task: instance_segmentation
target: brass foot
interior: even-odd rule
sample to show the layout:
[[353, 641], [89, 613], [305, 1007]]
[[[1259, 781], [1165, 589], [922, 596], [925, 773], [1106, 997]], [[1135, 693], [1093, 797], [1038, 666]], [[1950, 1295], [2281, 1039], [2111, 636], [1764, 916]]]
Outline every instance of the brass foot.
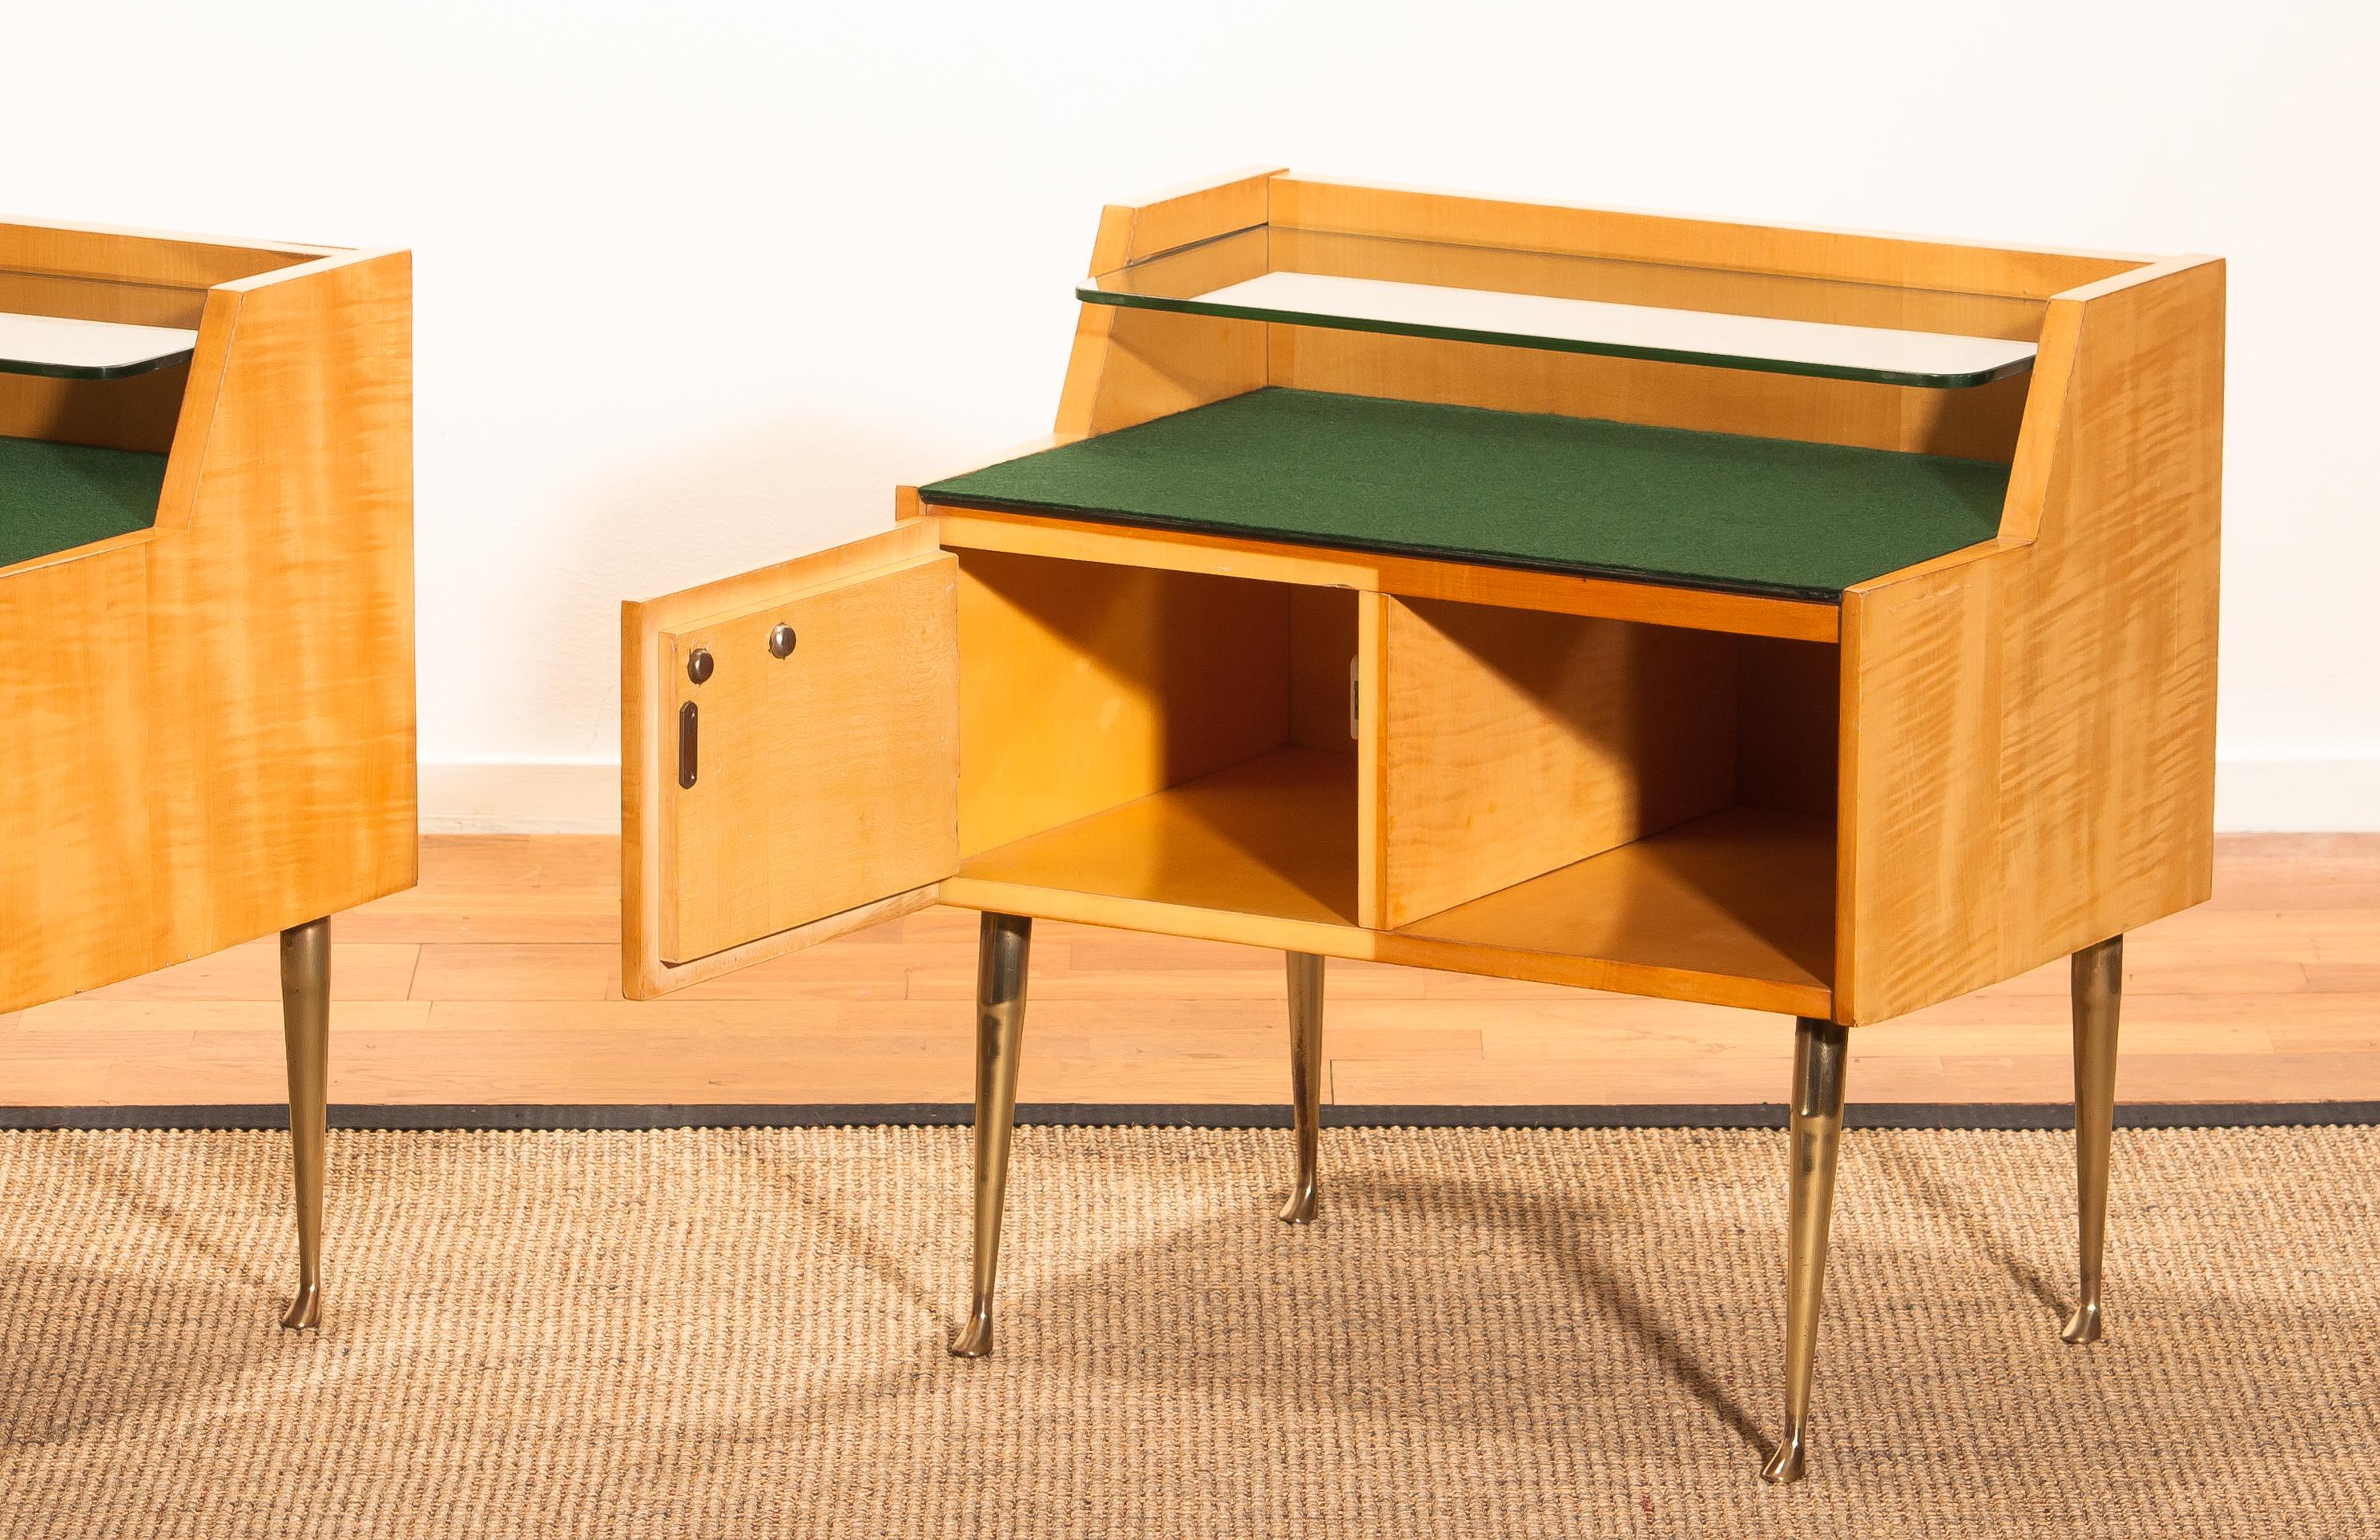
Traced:
[[1802, 1431], [1791, 1428], [1763, 1466], [1760, 1473], [1763, 1480], [1772, 1485], [1787, 1485], [1803, 1480], [1806, 1473]]
[[2109, 1180], [2116, 1068], [2122, 985], [2122, 939], [2119, 935], [2073, 953], [2070, 973], [2073, 1035], [2080, 1290], [2078, 1305], [2060, 1335], [2071, 1346], [2100, 1341], [2105, 1330], [2101, 1306], [2105, 1234]]
[[1792, 1096], [1789, 1112], [1791, 1151], [1787, 1270], [1788, 1292], [1783, 1432], [1777, 1449], [1763, 1467], [1763, 1479], [1776, 1485], [1802, 1479], [1833, 1194], [1843, 1116], [1848, 1034], [1846, 1027], [1820, 1019], [1797, 1020]]
[[951, 1340], [948, 1350], [952, 1355], [965, 1358], [977, 1358], [990, 1355], [992, 1350], [992, 1330], [990, 1298], [981, 1298], [976, 1302], [969, 1321]]
[[1324, 960], [1318, 955], [1289, 952], [1285, 954], [1292, 1049], [1292, 1084], [1296, 1170], [1292, 1193], [1278, 1215], [1283, 1222], [1299, 1225], [1313, 1222], [1317, 1205], [1324, 971]]
[[321, 1320], [321, 1291], [318, 1283], [308, 1283], [301, 1286], [287, 1308], [281, 1322], [282, 1328], [287, 1330], [310, 1330], [319, 1328]]
[[975, 1111], [975, 1223], [970, 1319], [949, 1345], [953, 1356], [980, 1357], [992, 1351], [991, 1304], [994, 1297], [1026, 1004], [1031, 928], [1030, 918], [985, 912], [979, 928], [978, 998], [978, 1048]]
[[279, 946], [299, 1264], [299, 1287], [281, 1323], [286, 1329], [310, 1329], [319, 1326], [322, 1307], [320, 1272], [326, 1132], [326, 1072], [331, 959], [329, 918], [320, 918], [283, 931]]

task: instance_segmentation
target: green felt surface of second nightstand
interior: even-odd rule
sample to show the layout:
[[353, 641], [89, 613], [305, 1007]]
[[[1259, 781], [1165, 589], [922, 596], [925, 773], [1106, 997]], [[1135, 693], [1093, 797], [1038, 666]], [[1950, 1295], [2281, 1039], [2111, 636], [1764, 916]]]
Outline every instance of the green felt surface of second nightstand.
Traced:
[[1996, 462], [1270, 387], [977, 470], [920, 489], [929, 502], [1628, 578], [1802, 599], [1836, 600], [1848, 586], [1993, 538], [2006, 493], [2009, 467]]
[[164, 455], [0, 436], [0, 568], [145, 527], [154, 524], [167, 458]]

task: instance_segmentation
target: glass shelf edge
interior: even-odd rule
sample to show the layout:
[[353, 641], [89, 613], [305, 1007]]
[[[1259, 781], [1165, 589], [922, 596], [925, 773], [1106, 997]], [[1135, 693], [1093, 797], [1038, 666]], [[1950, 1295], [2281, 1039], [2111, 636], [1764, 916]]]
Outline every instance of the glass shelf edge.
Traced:
[[90, 381], [108, 381], [140, 376], [189, 361], [194, 356], [195, 348], [121, 365], [73, 365], [0, 358], [0, 374]]
[[1397, 335], [1808, 377], [1942, 390], [1971, 389], [2032, 371], [2033, 354], [1992, 369], [1945, 375], [1594, 341], [1316, 314], [1099, 289], [1093, 278], [1075, 285], [1078, 300], [1122, 309], [1152, 310], [1388, 335]]

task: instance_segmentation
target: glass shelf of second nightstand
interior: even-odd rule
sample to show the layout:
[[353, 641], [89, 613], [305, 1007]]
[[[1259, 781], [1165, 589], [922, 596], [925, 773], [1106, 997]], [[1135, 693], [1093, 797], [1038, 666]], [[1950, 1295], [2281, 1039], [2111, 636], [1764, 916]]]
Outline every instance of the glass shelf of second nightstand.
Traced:
[[1253, 227], [1170, 251], [1084, 280], [1076, 293], [1084, 302], [1282, 323], [1932, 388], [1974, 387], [2031, 370], [2045, 303], [2035, 299], [1266, 225]]
[[193, 355], [198, 335], [194, 330], [0, 311], [0, 372], [82, 380], [112, 380], [150, 372], [185, 361]]

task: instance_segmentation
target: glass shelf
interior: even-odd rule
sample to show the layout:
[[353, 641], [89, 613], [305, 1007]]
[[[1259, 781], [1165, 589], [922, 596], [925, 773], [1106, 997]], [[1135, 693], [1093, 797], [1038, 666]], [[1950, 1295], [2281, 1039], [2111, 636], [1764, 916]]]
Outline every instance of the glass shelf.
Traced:
[[193, 330], [0, 312], [0, 372], [73, 379], [107, 380], [145, 373], [188, 360], [194, 351], [197, 334]]
[[1974, 387], [2031, 370], [2044, 305], [2038, 300], [1258, 225], [1087, 278], [1076, 290], [1084, 302], [1293, 324], [1933, 388]]

